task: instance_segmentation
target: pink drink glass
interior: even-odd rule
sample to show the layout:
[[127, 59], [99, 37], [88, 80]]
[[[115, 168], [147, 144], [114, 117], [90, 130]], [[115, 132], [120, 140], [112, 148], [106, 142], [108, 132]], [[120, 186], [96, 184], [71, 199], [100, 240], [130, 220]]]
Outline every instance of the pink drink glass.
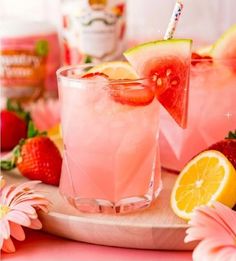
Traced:
[[159, 104], [155, 98], [150, 104], [143, 106], [131, 106], [123, 104], [114, 100], [111, 94], [111, 84], [116, 84], [124, 87], [125, 84], [134, 86], [134, 91], [137, 85], [149, 88], [144, 80], [110, 81], [102, 77], [91, 78], [75, 78], [74, 74], [80, 75], [91, 66], [86, 65], [76, 67], [62, 68], [57, 72], [61, 105], [62, 129], [64, 144], [64, 154], [60, 190], [61, 194], [73, 205], [81, 211], [89, 212], [122, 213], [129, 212], [147, 207], [157, 197], [161, 187], [161, 178], [158, 145], [159, 115]]
[[236, 70], [232, 68], [232, 64], [236, 64], [236, 60], [226, 60], [192, 60], [190, 79], [190, 85], [188, 117], [188, 125], [184, 130], [177, 126], [173, 120], [163, 108], [160, 113], [160, 147], [161, 163], [164, 168], [176, 171], [180, 171], [188, 161], [200, 152], [206, 149], [212, 144], [223, 139], [227, 135], [230, 130], [235, 130], [236, 126]]

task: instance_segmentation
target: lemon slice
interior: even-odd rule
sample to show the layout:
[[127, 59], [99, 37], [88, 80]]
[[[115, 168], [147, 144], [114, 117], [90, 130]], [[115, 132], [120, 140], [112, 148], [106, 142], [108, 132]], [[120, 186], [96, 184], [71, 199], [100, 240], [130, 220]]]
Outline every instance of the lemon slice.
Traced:
[[103, 73], [109, 77], [111, 79], [117, 80], [120, 79], [130, 79], [130, 80], [134, 79], [138, 79], [138, 76], [134, 69], [128, 64], [130, 63], [120, 61], [117, 61], [113, 62], [108, 62], [102, 63], [96, 66], [95, 66], [85, 74], [98, 72]]
[[49, 137], [55, 144], [61, 153], [63, 150], [63, 142], [61, 129], [61, 125], [59, 124], [56, 125], [47, 131], [47, 134]]
[[[236, 24], [235, 24], [232, 26], [221, 35], [220, 37], [214, 44], [211, 51], [211, 54], [213, 58], [232, 59], [234, 60], [236, 57], [236, 47], [234, 43], [235, 43], [236, 39]], [[235, 64], [234, 62], [234, 66], [235, 68]]]
[[236, 202], [236, 171], [233, 166], [223, 154], [214, 150], [210, 150], [201, 153], [189, 162], [184, 168], [179, 175], [173, 188], [171, 196], [171, 206], [175, 214], [180, 217], [186, 219], [190, 219], [194, 209], [199, 206], [204, 205], [210, 206], [214, 201], [218, 201], [232, 208]]
[[196, 51], [197, 53], [198, 54], [202, 56], [210, 56], [211, 51], [213, 47], [212, 45], [207, 45], [209, 46], [204, 46], [206, 47], [201, 48]]

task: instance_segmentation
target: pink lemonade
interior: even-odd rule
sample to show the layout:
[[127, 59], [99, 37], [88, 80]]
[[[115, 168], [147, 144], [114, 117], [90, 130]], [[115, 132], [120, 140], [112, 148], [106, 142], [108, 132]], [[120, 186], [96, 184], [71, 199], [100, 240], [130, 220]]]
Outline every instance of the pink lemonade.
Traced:
[[[59, 91], [62, 107], [62, 128], [64, 144], [64, 156], [60, 186], [60, 192], [78, 209], [82, 211], [93, 212], [122, 213], [131, 211], [149, 206], [157, 196], [161, 188], [161, 178], [158, 148], [159, 112], [159, 103], [154, 97], [149, 104], [141, 106], [135, 106], [123, 104], [111, 93], [110, 80], [100, 76], [90, 79], [77, 78], [73, 77], [73, 73], [80, 74], [87, 68], [84, 66], [59, 69], [58, 73]], [[115, 85], [118, 91], [120, 85], [128, 87], [131, 93], [137, 88], [152, 88], [146, 85], [145, 80], [129, 80], [125, 82], [116, 81]]]
[[160, 149], [162, 166], [170, 170], [180, 171], [188, 161], [201, 151], [206, 149], [212, 144], [223, 139], [227, 136], [228, 132], [235, 129], [236, 125], [236, 107], [235, 103], [236, 93], [236, 73], [232, 68], [232, 60], [220, 59], [216, 60], [196, 60], [192, 61], [190, 83], [188, 122], [187, 128], [184, 130], [177, 126], [172, 119], [164, 109], [161, 110], [160, 137]]

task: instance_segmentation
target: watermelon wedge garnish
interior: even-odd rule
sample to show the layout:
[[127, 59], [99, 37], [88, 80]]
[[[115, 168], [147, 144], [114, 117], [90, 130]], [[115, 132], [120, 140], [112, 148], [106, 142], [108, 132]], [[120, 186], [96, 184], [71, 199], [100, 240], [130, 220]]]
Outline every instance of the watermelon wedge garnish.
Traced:
[[155, 84], [156, 96], [159, 101], [170, 114], [173, 118], [182, 128], [186, 128], [187, 118], [189, 83], [189, 77], [191, 58], [191, 50], [192, 40], [188, 39], [174, 39], [170, 40], [164, 40], [146, 43], [127, 50], [124, 54], [127, 59], [140, 77], [149, 78], [151, 82], [150, 84]]

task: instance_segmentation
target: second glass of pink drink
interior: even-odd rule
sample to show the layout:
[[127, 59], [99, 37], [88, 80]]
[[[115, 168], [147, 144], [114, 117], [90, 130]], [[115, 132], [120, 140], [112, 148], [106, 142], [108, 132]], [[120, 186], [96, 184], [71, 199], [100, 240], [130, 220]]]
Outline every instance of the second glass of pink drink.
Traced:
[[169, 116], [167, 112], [163, 110], [161, 112], [161, 119], [160, 146], [162, 166], [171, 170], [180, 171], [188, 161], [200, 152], [206, 149], [212, 144], [225, 138], [230, 130], [234, 130], [236, 127], [236, 107], [235, 103], [236, 97], [236, 73], [229, 69], [226, 65], [227, 61], [219, 60], [214, 62], [201, 60], [198, 61], [194, 60], [191, 69], [189, 103], [189, 110], [188, 125], [186, 129], [180, 129]]
[[[64, 144], [64, 157], [60, 187], [60, 191], [78, 210], [89, 212], [123, 213], [149, 206], [157, 196], [161, 188], [160, 164], [158, 151], [159, 109], [158, 101], [154, 97], [152, 86], [145, 80], [121, 80], [111, 81], [102, 76], [96, 75], [87, 78], [75, 77], [75, 74], [81, 76], [89, 67], [84, 65], [79, 67], [63, 68], [58, 72], [59, 89], [62, 108], [62, 128]], [[123, 104], [121, 89], [126, 88], [127, 93], [131, 95], [144, 90], [151, 100], [138, 106]]]
[[190, 81], [189, 104], [189, 109], [188, 126], [184, 130], [178, 127], [169, 116], [167, 112], [163, 110], [161, 112], [161, 124], [160, 141], [162, 166], [168, 169], [179, 171], [183, 168], [185, 164], [200, 152], [206, 149], [212, 144], [225, 138], [230, 130], [234, 130], [236, 127], [236, 109], [235, 105], [236, 89], [236, 74], [226, 66], [227, 60], [218, 60], [213, 63], [209, 60], [193, 60], [192, 63]]
[[180, 129], [171, 118], [166, 111], [161, 110], [160, 115], [161, 120], [160, 129], [160, 143], [161, 161], [164, 168], [179, 172], [190, 159], [213, 144], [223, 139], [228, 135], [229, 131], [234, 131], [236, 128], [236, 107], [235, 103], [236, 99], [236, 46], [233, 40], [236, 35], [236, 25], [223, 34], [219, 40], [214, 45], [198, 51], [201, 55], [194, 53], [191, 66], [189, 100], [188, 120], [187, 129]]

